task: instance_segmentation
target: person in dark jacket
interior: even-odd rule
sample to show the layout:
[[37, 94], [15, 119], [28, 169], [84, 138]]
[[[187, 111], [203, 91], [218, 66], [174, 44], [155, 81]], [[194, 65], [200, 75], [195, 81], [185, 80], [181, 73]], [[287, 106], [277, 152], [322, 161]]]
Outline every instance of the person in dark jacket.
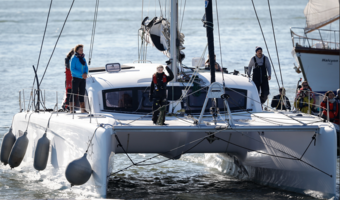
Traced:
[[255, 52], [257, 53], [251, 59], [248, 66], [248, 73], [249, 77], [250, 77], [252, 69], [253, 69], [253, 75], [252, 79], [256, 86], [258, 90], [258, 92], [260, 96], [261, 104], [265, 103], [268, 97], [269, 93], [269, 85], [268, 81], [271, 80], [271, 66], [268, 58], [262, 54], [262, 48], [257, 46]]
[[[215, 71], [217, 72], [222, 71], [222, 69], [220, 65], [218, 65], [220, 64], [216, 62], [216, 55], [214, 56], [215, 60]], [[205, 63], [205, 69], [210, 70], [210, 62], [209, 58], [208, 58]]]
[[[279, 90], [280, 94], [273, 97], [271, 104], [271, 107], [276, 109], [276, 110], [291, 110], [291, 105], [288, 98], [285, 95], [285, 90], [282, 86]], [[281, 109], [281, 105], [282, 105], [282, 109]]]
[[65, 111], [69, 110], [69, 102], [71, 97], [72, 87], [72, 76], [70, 68], [70, 61], [72, 57], [74, 54], [74, 49], [72, 48], [70, 52], [67, 55], [65, 59], [65, 84], [66, 94], [66, 98], [63, 104], [63, 108]]
[[84, 98], [86, 87], [86, 80], [88, 72], [88, 66], [85, 59], [85, 55], [83, 52], [83, 45], [79, 44], [74, 49], [75, 53], [70, 62], [70, 67], [72, 75], [72, 97], [70, 101], [70, 108], [71, 112], [74, 112], [74, 95], [79, 94], [79, 100], [81, 111], [81, 113], [86, 113], [85, 109], [85, 105]]
[[[154, 111], [153, 113], [152, 120], [154, 124], [157, 124], [160, 112], [159, 108], [165, 105], [167, 101], [166, 96], [166, 91], [167, 83], [171, 81], [174, 77], [173, 73], [169, 67], [167, 65], [166, 69], [170, 76], [166, 76], [164, 72], [164, 68], [161, 64], [157, 67], [157, 71], [154, 75], [153, 73], [150, 89], [150, 93], [149, 98], [150, 102], [153, 102], [152, 110]], [[165, 122], [165, 117], [164, 115], [159, 125], [167, 125], [163, 122]], [[169, 64], [171, 63], [167, 62], [169, 66]]]

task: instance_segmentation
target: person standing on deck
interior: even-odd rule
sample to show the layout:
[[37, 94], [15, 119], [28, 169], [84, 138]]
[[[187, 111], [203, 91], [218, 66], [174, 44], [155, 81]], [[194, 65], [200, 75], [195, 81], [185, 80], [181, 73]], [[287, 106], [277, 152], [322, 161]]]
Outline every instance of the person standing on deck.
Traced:
[[[166, 69], [170, 76], [166, 76], [164, 72], [164, 67], [160, 64], [157, 68], [157, 72], [153, 74], [151, 83], [150, 90], [149, 98], [150, 102], [153, 102], [152, 110], [153, 110], [152, 120], [154, 124], [157, 124], [159, 116], [160, 112], [159, 108], [165, 105], [167, 101], [166, 96], [166, 89], [167, 83], [171, 81], [174, 77], [173, 73], [170, 68], [166, 65]], [[162, 119], [159, 123], [159, 125], [167, 125], [163, 122], [165, 122], [165, 114]], [[170, 61], [167, 61], [167, 64], [170, 65]], [[164, 109], [166, 108], [161, 108]]]
[[258, 92], [260, 96], [261, 104], [265, 103], [268, 97], [269, 93], [269, 85], [268, 81], [271, 80], [271, 66], [268, 57], [264, 56], [262, 53], [262, 48], [257, 46], [255, 52], [257, 53], [251, 59], [248, 66], [248, 73], [249, 77], [250, 77], [252, 69], [253, 69], [253, 75], [252, 79], [256, 86], [258, 90]]
[[79, 44], [74, 49], [75, 55], [71, 58], [70, 65], [72, 76], [72, 96], [70, 100], [70, 113], [74, 112], [74, 95], [80, 94], [79, 95], [79, 99], [81, 111], [81, 113], [87, 113], [85, 110], [85, 105], [84, 98], [86, 87], [86, 80], [88, 73], [88, 66], [85, 59], [85, 55], [83, 52], [83, 45]]
[[65, 59], [65, 73], [66, 77], [65, 81], [66, 97], [62, 107], [63, 107], [64, 111], [70, 110], [69, 109], [69, 104], [71, 96], [72, 88], [72, 76], [70, 68], [70, 61], [72, 57], [74, 54], [74, 48], [72, 48], [70, 52], [67, 55]]

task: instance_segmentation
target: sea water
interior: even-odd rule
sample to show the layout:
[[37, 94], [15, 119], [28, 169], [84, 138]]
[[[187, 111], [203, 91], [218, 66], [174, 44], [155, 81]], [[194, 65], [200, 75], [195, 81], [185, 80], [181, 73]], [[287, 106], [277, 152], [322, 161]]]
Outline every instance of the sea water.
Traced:
[[[278, 65], [267, 1], [263, 0], [254, 0], [269, 50], [268, 53], [250, 0], [227, 1], [218, 0], [218, 16], [214, 5], [214, 28], [215, 52], [218, 62], [230, 71], [238, 70], [242, 73], [254, 54], [256, 46], [261, 46], [265, 55], [271, 55], [278, 78], [278, 82], [282, 86], [281, 75], [289, 99], [293, 100], [297, 83], [302, 74], [297, 74], [293, 69], [295, 61], [291, 55], [292, 47], [290, 27], [305, 27], [305, 19], [303, 11], [308, 0], [299, 0], [271, 1], [272, 15], [275, 29], [281, 71]], [[192, 199], [312, 199], [311, 197], [261, 186], [253, 183], [236, 180], [223, 173], [223, 162], [216, 154], [186, 154], [179, 160], [166, 162], [155, 166], [133, 167], [120, 173], [111, 180], [108, 187], [108, 197], [113, 198]], [[1, 78], [0, 97], [0, 139], [6, 133], [11, 125], [12, 118], [19, 110], [19, 92], [24, 90], [26, 109], [34, 76], [32, 65], [37, 66], [40, 49], [50, 2], [46, 0], [19, 1], [7, 0], [0, 0], [0, 74]], [[56, 102], [56, 95], [60, 106], [63, 97], [65, 84], [64, 56], [77, 44], [84, 44], [84, 52], [88, 59], [96, 0], [84, 0], [75, 2], [52, 57], [53, 50], [72, 2], [71, 0], [53, 0], [37, 75], [41, 79], [49, 62], [48, 68], [41, 85], [45, 92], [47, 107], [51, 108]], [[170, 0], [126, 0], [122, 1], [100, 0], [91, 67], [103, 67], [107, 63], [118, 62], [123, 64], [132, 62], [138, 59], [138, 29], [143, 18], [147, 16], [151, 18], [162, 15], [166, 18], [170, 16]], [[45, 171], [38, 173], [33, 168], [32, 162], [26, 162], [11, 171], [8, 166], [0, 166], [0, 199], [35, 198], [97, 198], [97, 194], [85, 187], [71, 187], [64, 179], [64, 172], [49, 166]], [[204, 13], [204, 1], [179, 0], [179, 21], [181, 32], [185, 34], [185, 65], [191, 66], [191, 58], [201, 56], [207, 43], [206, 32], [201, 21]], [[147, 59], [155, 63], [164, 64], [167, 58], [149, 45], [147, 51]], [[125, 155], [115, 155], [115, 171], [131, 164]], [[273, 71], [270, 83], [270, 98], [278, 93], [278, 84]], [[141, 160], [151, 155], [134, 154], [130, 156], [135, 160]], [[339, 29], [338, 23], [333, 23], [331, 29]], [[160, 157], [153, 161], [159, 161], [164, 159]], [[207, 58], [207, 51], [203, 56]], [[161, 13], [159, 2], [161, 2]]]

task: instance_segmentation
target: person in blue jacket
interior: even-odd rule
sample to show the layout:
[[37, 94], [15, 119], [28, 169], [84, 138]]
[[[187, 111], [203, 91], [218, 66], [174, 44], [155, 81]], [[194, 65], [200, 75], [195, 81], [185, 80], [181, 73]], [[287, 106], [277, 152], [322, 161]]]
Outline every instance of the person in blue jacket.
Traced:
[[74, 95], [80, 94], [79, 95], [79, 100], [81, 111], [81, 113], [86, 113], [85, 108], [84, 98], [86, 86], [86, 80], [88, 73], [88, 66], [86, 62], [85, 55], [83, 52], [83, 46], [82, 44], [78, 44], [74, 49], [75, 54], [72, 57], [70, 61], [70, 66], [72, 77], [72, 97], [70, 100], [70, 109], [71, 113], [74, 112]]

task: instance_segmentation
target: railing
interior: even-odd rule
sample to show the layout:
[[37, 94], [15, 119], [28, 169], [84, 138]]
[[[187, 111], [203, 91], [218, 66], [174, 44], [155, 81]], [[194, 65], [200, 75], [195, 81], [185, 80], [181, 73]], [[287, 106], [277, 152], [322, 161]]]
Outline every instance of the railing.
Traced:
[[290, 31], [291, 31], [291, 35], [293, 47], [302, 47], [311, 48], [322, 49], [335, 50], [339, 49], [339, 32], [338, 30], [334, 30], [318, 29], [314, 31], [309, 33], [305, 33], [303, 28], [291, 28]]
[[[59, 112], [65, 112], [58, 109], [59, 102], [58, 91], [48, 90], [49, 94], [49, 99], [51, 102], [55, 94], [55, 101], [51, 104], [54, 109], [47, 109], [46, 102], [46, 90], [40, 90], [41, 96], [41, 101], [37, 102], [34, 94], [37, 94], [37, 90], [30, 90], [29, 100], [25, 96], [25, 89], [21, 90], [23, 91], [19, 91], [19, 100], [18, 98], [20, 112], [24, 111], [27, 112], [31, 111], [36, 113], [35, 105], [40, 102], [43, 108], [43, 109], [38, 111], [48, 112], [52, 111], [57, 113], [57, 117]], [[322, 117], [322, 111], [325, 110], [327, 111], [327, 116], [324, 116], [328, 122], [330, 122], [329, 111], [329, 104], [328, 97], [326, 98], [327, 100], [326, 108], [321, 107], [321, 103], [324, 99], [325, 95], [323, 94], [310, 91], [306, 91], [308, 96], [312, 97], [315, 101], [311, 104], [311, 98], [308, 98], [308, 108], [307, 113], [312, 114], [319, 115], [317, 116]], [[89, 115], [90, 123], [92, 122], [92, 117], [94, 117], [98, 124], [98, 120], [96, 114], [98, 113], [93, 113], [91, 107], [92, 103], [92, 98], [90, 98], [86, 95], [81, 95], [77, 94], [79, 96], [83, 96], [85, 104], [85, 109], [88, 110]], [[299, 96], [295, 95], [294, 101], [288, 101], [293, 105], [292, 110], [295, 110], [297, 112], [302, 112], [296, 108], [296, 104]], [[282, 106], [279, 105], [275, 110], [282, 110]], [[311, 107], [315, 107], [317, 109], [312, 109], [317, 112], [313, 113]], [[76, 94], [70, 93], [73, 97], [73, 102]], [[75, 111], [75, 108], [82, 108], [79, 106], [73, 105]], [[72, 119], [74, 119], [74, 111], [72, 114]], [[284, 99], [285, 103], [286, 105], [286, 101]], [[25, 108], [27, 104], [27, 109]]]
[[[329, 111], [330, 111], [329, 106], [329, 101], [328, 97], [326, 97], [327, 101], [326, 107], [322, 107], [321, 104], [324, 100], [325, 95], [323, 94], [311, 91], [305, 91], [308, 93], [305, 95], [310, 97], [309, 99], [308, 97], [308, 102], [303, 102], [308, 105], [308, 107], [307, 112], [304, 112], [300, 111], [300, 109], [295, 106], [296, 104], [300, 102], [297, 102], [299, 98], [299, 94], [295, 96], [294, 100], [288, 102], [292, 105], [294, 105], [291, 110], [301, 113], [313, 114], [318, 116], [330, 122]], [[279, 106], [275, 109], [273, 110], [283, 110], [283, 105], [277, 105]], [[328, 115], [323, 117], [323, 113], [322, 115], [323, 110], [326, 110]], [[287, 101], [283, 100], [285, 105], [287, 105]], [[311, 103], [311, 99], [315, 100], [313, 101], [315, 102]], [[312, 107], [315, 107], [315, 109], [312, 109]], [[280, 100], [278, 100], [279, 102], [280, 104]], [[288, 107], [286, 106], [285, 106], [286, 108]]]
[[[65, 113], [65, 111], [58, 108], [59, 106], [59, 100], [58, 91], [49, 90], [40, 90], [40, 94], [41, 98], [39, 102], [36, 98], [35, 98], [38, 91], [35, 89], [24, 89], [21, 91], [19, 91], [19, 104], [20, 112], [52, 112], [56, 112], [56, 113], [58, 117], [59, 112], [61, 112]], [[91, 124], [93, 116], [96, 120], [98, 125], [98, 120], [96, 115], [94, 115], [98, 113], [93, 113], [91, 108], [92, 102], [92, 98], [90, 98], [86, 95], [81, 95], [77, 94], [69, 93], [71, 98], [72, 95], [73, 101], [74, 103], [75, 101], [75, 96], [82, 96], [84, 97], [85, 109], [88, 111], [89, 115], [88, 115]], [[47, 95], [51, 105], [46, 105], [46, 91], [50, 95]], [[81, 107], [74, 104], [73, 106], [73, 110], [80, 109], [81, 109]], [[41, 108], [43, 109], [37, 110], [36, 105], [39, 104], [43, 107]], [[28, 99], [25, 95], [25, 90], [29, 92]], [[72, 115], [72, 119], [74, 119], [74, 115], [75, 113], [73, 111]], [[55, 102], [51, 102], [53, 101], [54, 94], [55, 96]], [[53, 107], [53, 109], [48, 109], [48, 107]], [[27, 110], [26, 107], [26, 102], [28, 102], [27, 105]]]

